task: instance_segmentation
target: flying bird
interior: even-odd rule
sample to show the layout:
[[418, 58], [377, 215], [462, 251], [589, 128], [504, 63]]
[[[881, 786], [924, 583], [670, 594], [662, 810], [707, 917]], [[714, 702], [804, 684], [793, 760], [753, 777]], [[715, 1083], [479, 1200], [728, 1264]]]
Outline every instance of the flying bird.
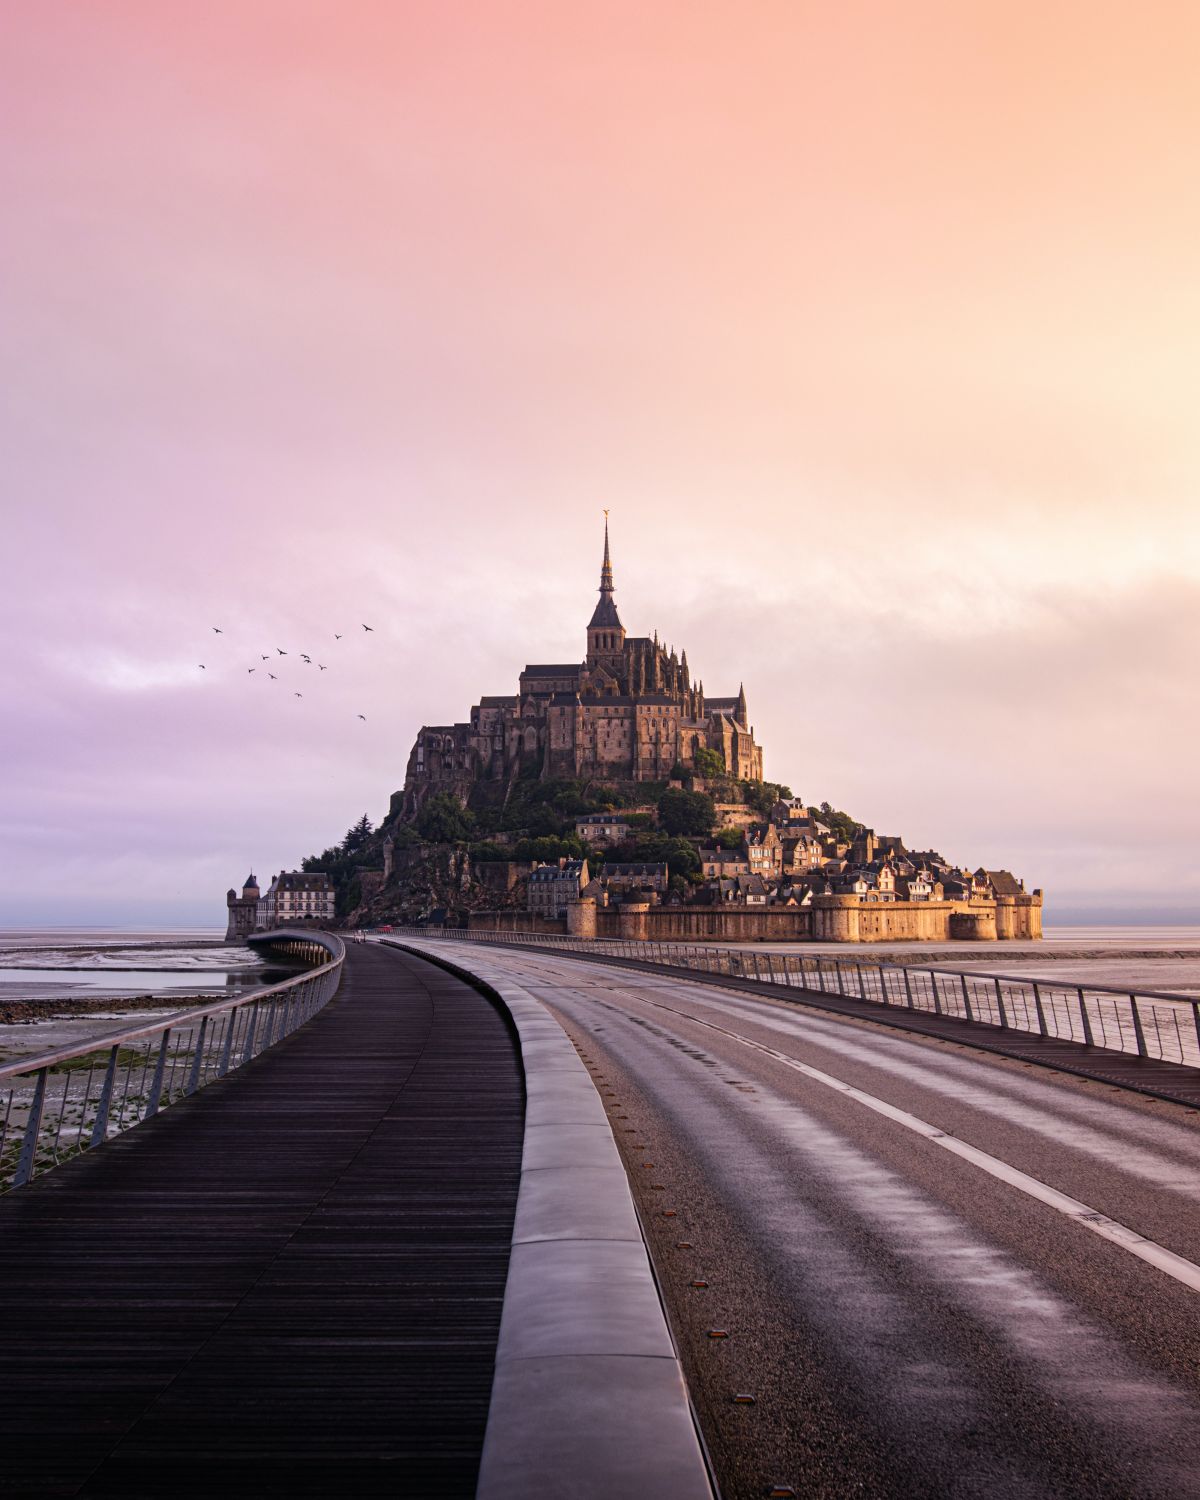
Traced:
[[305, 662], [307, 664], [312, 664], [312, 659], [308, 656], [302, 653], [301, 652], [301, 657]]
[[298, 698], [302, 698], [303, 694], [299, 692], [295, 692], [294, 695]]
[[367, 632], [373, 632], [374, 628], [367, 625], [363, 623], [362, 628]]
[[270, 680], [277, 680], [276, 674], [272, 674], [268, 672], [268, 677], [269, 675]]
[[339, 640], [342, 639], [342, 635], [340, 634], [335, 633], [335, 640]]
[[276, 648], [277, 653], [281, 656], [286, 656], [288, 653], [281, 648]]
[[204, 670], [206, 669], [205, 664], [198, 664], [200, 670]]
[[361, 720], [365, 721], [366, 716], [358, 713], [357, 717]]
[[213, 632], [219, 634], [224, 632], [220, 628], [216, 627], [212, 627]]
[[261, 654], [261, 660], [265, 661], [269, 659], [269, 654]]
[[326, 666], [318, 663], [319, 669], [321, 671], [327, 670]]
[[256, 669], [252, 668], [248, 669], [247, 668], [248, 674], [252, 674], [254, 673]]

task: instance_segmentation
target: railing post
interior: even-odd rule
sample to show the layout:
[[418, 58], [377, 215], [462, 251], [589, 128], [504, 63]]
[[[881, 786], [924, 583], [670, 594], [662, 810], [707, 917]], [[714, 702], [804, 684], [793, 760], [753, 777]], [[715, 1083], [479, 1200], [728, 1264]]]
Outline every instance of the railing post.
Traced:
[[907, 966], [902, 969], [906, 1000], [906, 1007], [910, 1010], [914, 1010], [914, 1001], [912, 992], [910, 975]]
[[237, 1014], [236, 1009], [231, 1009], [228, 1014], [228, 1021], [226, 1035], [224, 1041], [221, 1060], [218, 1071], [218, 1077], [225, 1077], [229, 1070], [232, 1054], [233, 1039], [236, 1026]]
[[996, 976], [994, 981], [996, 993], [999, 1017], [999, 1024], [1001, 1029], [1008, 1029], [1008, 1022], [1005, 1013], [1003, 1001], [1003, 993], [1000, 979]]
[[1083, 989], [1081, 985], [1077, 990], [1082, 1028], [1084, 1034], [1085, 1044], [1089, 1046], [1094, 1045], [1091, 1026], [1086, 1007]]
[[1200, 1047], [1200, 1002], [1193, 1002], [1192, 1004], [1194, 1023], [1196, 1033], [1198, 1049]]
[[195, 1043], [193, 1056], [187, 1082], [185, 1086], [185, 1095], [189, 1095], [195, 1092], [198, 1086], [203, 1056], [203, 1048], [207, 1033], [209, 1017], [205, 1016], [201, 1020], [200, 1029]]
[[1136, 994], [1130, 994], [1131, 1011], [1138, 1053], [1140, 1057], [1145, 1058], [1149, 1056]]
[[937, 971], [932, 969], [928, 971], [931, 982], [933, 997], [934, 1011], [936, 1015], [940, 1016], [944, 1014], [942, 1007], [942, 1003], [938, 981], [938, 976]]
[[243, 1049], [243, 1061], [249, 1061], [254, 1055], [254, 1047], [260, 1006], [261, 1002], [255, 999], [251, 1007], [246, 1038]]
[[119, 1045], [114, 1045], [111, 1049], [107, 1068], [105, 1074], [97, 1107], [97, 1111], [90, 1139], [90, 1144], [93, 1148], [103, 1143], [107, 1136], [108, 1124], [108, 1114], [111, 1103], [119, 1050]]
[[36, 1156], [36, 1146], [41, 1127], [47, 1083], [48, 1068], [38, 1070], [33, 1100], [31, 1104], [13, 1183], [14, 1188], [25, 1185], [33, 1175]]
[[155, 1115], [159, 1108], [164, 1085], [168, 1047], [172, 1032], [172, 1028], [166, 1027], [162, 1034], [159, 1053], [146, 1110], [145, 1119]]
[[965, 974], [960, 974], [961, 988], [964, 1004], [967, 1019], [972, 1021], [975, 1019], [971, 1003], [969, 991]]
[[1033, 987], [1035, 1006], [1039, 1027], [1039, 1034], [1044, 1038], [1047, 1034], [1047, 1024], [1039, 984], [1035, 981]]

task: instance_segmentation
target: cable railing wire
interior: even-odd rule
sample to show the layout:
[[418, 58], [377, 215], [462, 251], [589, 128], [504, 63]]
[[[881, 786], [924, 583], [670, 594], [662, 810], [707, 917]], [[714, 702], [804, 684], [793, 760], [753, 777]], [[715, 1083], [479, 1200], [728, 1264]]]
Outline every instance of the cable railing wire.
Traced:
[[970, 1021], [1004, 1030], [1063, 1040], [1160, 1061], [1200, 1068], [1200, 999], [1166, 993], [974, 971], [889, 963], [875, 959], [723, 948], [712, 944], [583, 938], [553, 934], [485, 931], [425, 926], [391, 928], [396, 935], [435, 937], [531, 949], [566, 951], [585, 957], [616, 957], [829, 995]]
[[122, 1030], [0, 1067], [0, 1191], [25, 1185], [31, 1178], [135, 1126], [253, 1059], [309, 1020], [331, 1000], [340, 982], [345, 950], [340, 938], [327, 934], [291, 932], [257, 937], [276, 953], [318, 964], [293, 978], [203, 1007], [176, 1012], [151, 1024]]

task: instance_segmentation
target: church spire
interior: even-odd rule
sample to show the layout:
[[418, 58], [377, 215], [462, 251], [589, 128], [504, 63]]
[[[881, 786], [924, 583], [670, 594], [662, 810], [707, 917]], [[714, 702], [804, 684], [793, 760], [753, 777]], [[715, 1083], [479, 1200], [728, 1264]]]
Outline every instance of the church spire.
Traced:
[[601, 592], [611, 594], [614, 590], [613, 575], [610, 556], [608, 520], [608, 511], [605, 509], [604, 542], [604, 549], [600, 585]]
[[624, 631], [613, 599], [614, 587], [608, 533], [608, 515], [606, 510], [605, 520], [604, 551], [600, 582], [600, 596], [589, 624], [589, 654], [619, 651], [624, 644]]

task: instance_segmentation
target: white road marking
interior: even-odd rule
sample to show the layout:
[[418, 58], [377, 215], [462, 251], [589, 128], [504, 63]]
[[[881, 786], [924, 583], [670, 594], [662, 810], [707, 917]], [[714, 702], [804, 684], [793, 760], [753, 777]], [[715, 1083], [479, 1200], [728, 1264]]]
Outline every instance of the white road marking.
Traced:
[[1131, 1253], [1192, 1290], [1200, 1292], [1200, 1267], [1130, 1228], [998, 1158], [869, 1093], [794, 1058], [766, 1044], [662, 1002], [638, 995], [639, 1002], [670, 1012], [691, 1023], [715, 1031], [855, 1101], [1057, 1211], [1089, 1231]]
[[1094, 1233], [1128, 1251], [1194, 1291], [1200, 1291], [1200, 1267], [1115, 1220], [984, 1151], [891, 1104], [761, 1042], [658, 1001], [642, 1001], [717, 1032], [745, 1046], [765, 1054], [785, 1066], [856, 1101], [1059, 1212]]

